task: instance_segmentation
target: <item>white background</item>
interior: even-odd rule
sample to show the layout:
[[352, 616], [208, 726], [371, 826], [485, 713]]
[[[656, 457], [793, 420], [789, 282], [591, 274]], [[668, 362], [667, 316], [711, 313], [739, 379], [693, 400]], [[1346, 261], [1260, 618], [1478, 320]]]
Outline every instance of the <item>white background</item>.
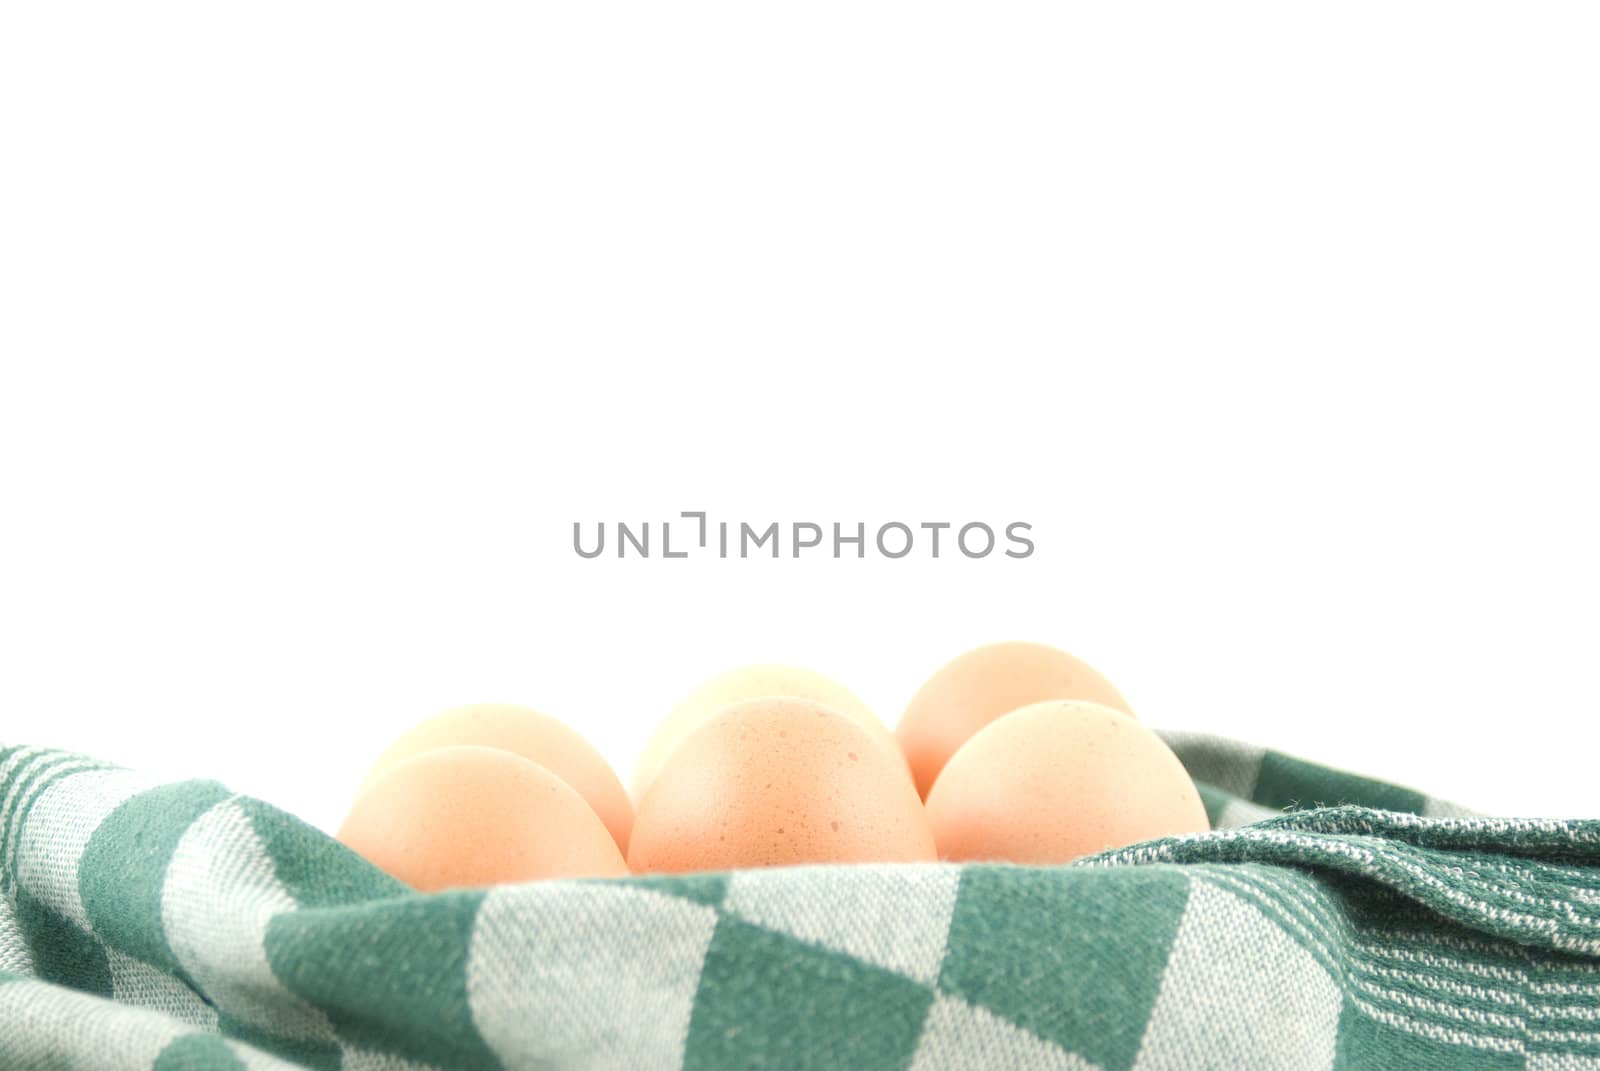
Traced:
[[[700, 678], [750, 660], [794, 661], [840, 677], [893, 722], [921, 679], [962, 648], [1002, 637], [1049, 641], [1099, 665], [1152, 724], [1226, 733], [1373, 773], [1506, 814], [1600, 814], [1592, 770], [1600, 707], [1594, 362], [1600, 351], [1600, 18], [1590, 5], [1427, 4], [841, 5], [343, 5], [9, 5], [0, 28], [0, 505], [0, 738], [75, 748], [162, 772], [212, 775], [330, 827], [370, 759], [406, 724], [448, 706], [492, 697], [538, 705], [588, 733], [624, 774], [654, 721]], [[580, 561], [569, 548], [573, 520], [661, 520], [697, 508], [729, 521], [1031, 521], [1039, 550], [1031, 559]]]

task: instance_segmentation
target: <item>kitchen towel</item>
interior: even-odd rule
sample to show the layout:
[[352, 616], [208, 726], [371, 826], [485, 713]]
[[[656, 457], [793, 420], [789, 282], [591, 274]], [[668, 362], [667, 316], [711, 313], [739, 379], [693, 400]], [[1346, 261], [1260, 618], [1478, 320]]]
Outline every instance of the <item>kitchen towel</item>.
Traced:
[[1480, 818], [1420, 794], [1276, 753], [1196, 734], [1165, 734], [1201, 787], [1216, 831], [1146, 843], [1061, 867], [948, 864], [821, 866], [670, 877], [548, 882], [428, 895], [413, 893], [293, 816], [207, 780], [163, 784], [94, 759], [34, 746], [0, 748], [0, 1069], [100, 1069], [741, 1068], [1374, 1069], [1600, 1070], [1600, 821]]

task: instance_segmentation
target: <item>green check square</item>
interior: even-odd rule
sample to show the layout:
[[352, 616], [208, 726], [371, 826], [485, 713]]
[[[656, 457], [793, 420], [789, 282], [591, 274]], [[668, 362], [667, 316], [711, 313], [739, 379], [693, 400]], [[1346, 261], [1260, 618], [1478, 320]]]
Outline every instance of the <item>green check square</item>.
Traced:
[[1135, 1058], [1188, 897], [1188, 878], [1176, 867], [1156, 866], [1115, 869], [1054, 867], [973, 866], [963, 874], [938, 988], [972, 1002], [1111, 1071], [1129, 1069]]
[[684, 1068], [694, 1071], [709, 1069], [782, 1068], [789, 1069], [904, 1068], [911, 1060], [933, 996], [932, 991], [902, 976], [845, 955], [723, 915], [708, 948], [688, 1032]]
[[467, 984], [467, 964], [476, 917], [485, 893], [459, 890], [426, 896], [408, 895], [363, 906], [280, 913], [267, 926], [265, 949], [273, 974], [290, 992], [325, 1011], [342, 1041], [464, 1071], [500, 1071], [501, 1063], [489, 1049], [474, 1024]]
[[1269, 750], [1263, 758], [1253, 794], [1256, 802], [1274, 808], [1302, 808], [1350, 804], [1421, 815], [1427, 801], [1424, 795], [1416, 791], [1333, 769]]

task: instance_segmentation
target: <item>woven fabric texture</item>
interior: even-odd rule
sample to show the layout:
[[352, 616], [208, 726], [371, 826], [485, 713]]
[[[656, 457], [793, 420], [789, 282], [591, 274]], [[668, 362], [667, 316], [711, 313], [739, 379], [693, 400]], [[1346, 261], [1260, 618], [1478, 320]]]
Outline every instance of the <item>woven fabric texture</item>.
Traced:
[[327, 837], [277, 809], [203, 780], [164, 785], [86, 757], [35, 747], [0, 748], [0, 1069], [86, 1069], [757, 1068], [1306, 1069], [1600, 1071], [1600, 822], [1481, 818], [1413, 792], [1275, 753], [1198, 735], [1167, 734], [1204, 794], [1216, 831], [1135, 846], [1061, 868], [947, 864], [814, 867], [687, 876], [541, 883], [422, 896], [408, 891]]

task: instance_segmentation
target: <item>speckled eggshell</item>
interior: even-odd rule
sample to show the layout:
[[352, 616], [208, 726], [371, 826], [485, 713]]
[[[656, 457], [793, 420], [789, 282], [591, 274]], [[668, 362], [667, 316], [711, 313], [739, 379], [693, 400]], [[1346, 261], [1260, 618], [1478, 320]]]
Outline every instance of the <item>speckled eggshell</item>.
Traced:
[[530, 708], [505, 703], [482, 703], [453, 709], [422, 722], [398, 738], [374, 763], [357, 795], [395, 764], [419, 754], [445, 746], [470, 745], [498, 748], [527, 758], [549, 770], [579, 793], [605, 824], [622, 853], [626, 851], [633, 820], [633, 807], [619, 779], [600, 753], [573, 729], [554, 718]]
[[816, 863], [932, 861], [935, 857], [934, 843], [919, 798], [899, 762], [858, 725], [824, 705], [805, 699], [781, 697], [748, 700], [713, 716], [678, 747], [641, 799], [627, 861], [635, 872], [679, 872]]
[[899, 748], [883, 723], [867, 705], [843, 685], [813, 670], [781, 664], [759, 664], [734, 669], [706, 681], [675, 707], [658, 726], [639, 756], [629, 787], [637, 803], [677, 747], [712, 717], [733, 704], [756, 698], [784, 696], [811, 700], [821, 703], [860, 726], [881, 746], [887, 748], [899, 759]]
[[1121, 712], [1089, 702], [1042, 702], [1006, 714], [973, 735], [946, 764], [927, 798], [926, 811], [942, 859], [952, 860], [995, 860], [1026, 864], [1053, 864], [1162, 836], [1208, 831], [1210, 825], [1198, 791], [1177, 757], [1154, 732]]
[[622, 876], [627, 873], [625, 862], [609, 832], [583, 798], [556, 774], [519, 755], [499, 749], [475, 746], [452, 746], [427, 751], [395, 763], [362, 793], [339, 831], [337, 839], [386, 872], [422, 892], [551, 878]]
[[1007, 642], [980, 647], [960, 655], [938, 670], [915, 694], [894, 732], [909, 764], [919, 792], [925, 797], [946, 762], [974, 733], [1001, 716], [1026, 705], [1052, 699], [1091, 701], [1131, 714], [1133, 710], [1114, 686], [1093, 668], [1068, 653], [1037, 643]]

